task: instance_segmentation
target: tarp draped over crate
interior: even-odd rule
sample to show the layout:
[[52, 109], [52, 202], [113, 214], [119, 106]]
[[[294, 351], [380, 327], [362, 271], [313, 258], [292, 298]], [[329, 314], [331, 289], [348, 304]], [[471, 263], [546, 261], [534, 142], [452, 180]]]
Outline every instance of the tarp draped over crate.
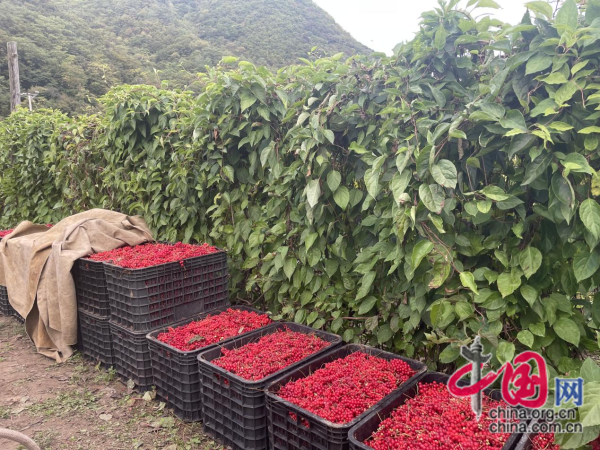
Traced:
[[90, 254], [107, 251], [127, 245], [137, 245], [154, 240], [152, 234], [143, 218], [100, 209], [94, 209], [64, 219], [50, 228], [23, 221], [14, 231], [0, 242], [0, 285], [7, 286], [10, 302], [14, 309], [26, 318], [26, 330], [40, 353], [62, 362], [72, 354], [71, 345], [77, 344], [77, 306], [76, 293], [71, 271], [75, 261]]

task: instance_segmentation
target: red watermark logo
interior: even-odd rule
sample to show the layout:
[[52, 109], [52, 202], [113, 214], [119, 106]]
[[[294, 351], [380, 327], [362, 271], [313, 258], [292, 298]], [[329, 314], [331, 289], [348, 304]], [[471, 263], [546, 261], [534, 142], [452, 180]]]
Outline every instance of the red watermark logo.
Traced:
[[[516, 356], [512, 363], [508, 360], [497, 372], [491, 371], [482, 377], [481, 370], [484, 364], [490, 360], [491, 356], [482, 354], [483, 348], [478, 335], [471, 347], [463, 346], [461, 350], [461, 355], [470, 362], [457, 370], [448, 381], [448, 388], [451, 394], [458, 397], [471, 397], [473, 410], [479, 421], [482, 411], [482, 392], [493, 384], [498, 378], [502, 377], [501, 390], [502, 397], [507, 404], [514, 407], [519, 406], [532, 409], [541, 408], [546, 404], [548, 397], [548, 383], [546, 362], [540, 354], [532, 351], [526, 351]], [[459, 386], [459, 380], [470, 372], [472, 384], [464, 386]]]

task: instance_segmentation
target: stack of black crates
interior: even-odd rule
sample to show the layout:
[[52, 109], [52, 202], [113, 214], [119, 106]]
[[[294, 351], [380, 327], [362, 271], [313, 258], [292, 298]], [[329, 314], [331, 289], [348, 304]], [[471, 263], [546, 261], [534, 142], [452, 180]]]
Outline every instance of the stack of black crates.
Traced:
[[[7, 287], [0, 285], [0, 314], [9, 317], [14, 317], [21, 323], [25, 323], [25, 318], [18, 313], [12, 306], [9, 301]], [[4, 238], [0, 238], [0, 242], [1, 240]]]
[[[202, 378], [198, 368], [198, 355], [209, 349], [220, 347], [231, 341], [234, 338], [226, 339], [218, 343], [190, 351], [183, 351], [157, 339], [161, 333], [168, 331], [168, 326], [150, 333], [147, 337], [151, 355], [154, 380], [157, 395], [167, 403], [182, 420], [192, 422], [202, 420]], [[244, 306], [226, 306], [211, 310], [174, 324], [173, 328], [184, 326], [192, 322], [204, 319], [208, 316], [217, 315], [229, 309], [251, 312], [262, 314], [258, 310]]]
[[0, 315], [11, 317], [15, 317], [19, 322], [24, 323], [25, 319], [12, 307], [9, 301], [8, 292], [6, 286], [0, 285]]
[[[229, 304], [227, 256], [223, 250], [215, 253], [140, 269], [123, 268], [109, 263], [94, 262], [84, 258], [77, 262], [74, 273], [77, 287], [83, 352], [90, 355], [90, 340], [85, 334], [94, 334], [98, 340], [106, 339], [110, 344], [112, 363], [121, 379], [133, 381], [139, 391], [149, 391], [154, 384], [150, 349], [146, 337], [148, 333], [170, 326], [180, 321]], [[108, 303], [108, 315], [101, 316], [89, 311], [82, 311], [82, 305], [93, 295], [105, 299]], [[96, 319], [102, 322], [89, 323], [87, 319]], [[96, 359], [103, 361], [96, 352]]]
[[76, 287], [79, 323], [79, 348], [82, 353], [99, 362], [108, 368], [115, 365], [111, 330], [109, 325], [110, 317], [110, 305], [103, 263], [85, 259], [78, 259], [74, 265], [73, 274]]

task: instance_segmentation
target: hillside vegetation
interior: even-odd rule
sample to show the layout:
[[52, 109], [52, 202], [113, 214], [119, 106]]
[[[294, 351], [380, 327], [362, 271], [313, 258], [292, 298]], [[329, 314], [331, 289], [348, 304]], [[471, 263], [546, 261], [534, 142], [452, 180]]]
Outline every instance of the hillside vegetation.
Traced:
[[56, 108], [70, 113], [83, 111], [113, 85], [125, 83], [148, 83], [160, 85], [161, 80], [169, 80], [171, 86], [189, 86], [206, 65], [215, 65], [225, 55], [233, 55], [275, 69], [307, 56], [314, 45], [325, 54], [368, 52], [367, 48], [357, 42], [326, 13], [310, 0], [102, 0], [26, 0], [22, 1], [0, 0], [0, 116], [8, 114], [8, 77], [6, 61], [6, 42], [13, 39], [19, 43], [22, 90], [40, 90], [42, 94], [37, 105]]

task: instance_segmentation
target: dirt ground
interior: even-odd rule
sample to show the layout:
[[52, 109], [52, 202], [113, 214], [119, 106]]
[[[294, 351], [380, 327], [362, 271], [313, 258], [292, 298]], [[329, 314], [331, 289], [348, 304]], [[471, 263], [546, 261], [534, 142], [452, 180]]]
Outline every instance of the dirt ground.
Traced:
[[[178, 419], [164, 404], [127, 389], [117, 378], [115, 373], [98, 367], [78, 353], [65, 364], [59, 364], [36, 353], [35, 348], [25, 333], [24, 327], [13, 318], [0, 316], [0, 427], [20, 431], [31, 437], [45, 450], [98, 449], [114, 450], [119, 449], [210, 450], [223, 448], [203, 434], [201, 424], [187, 424]], [[17, 444], [0, 439], [0, 449], [5, 450], [23, 449]]]

